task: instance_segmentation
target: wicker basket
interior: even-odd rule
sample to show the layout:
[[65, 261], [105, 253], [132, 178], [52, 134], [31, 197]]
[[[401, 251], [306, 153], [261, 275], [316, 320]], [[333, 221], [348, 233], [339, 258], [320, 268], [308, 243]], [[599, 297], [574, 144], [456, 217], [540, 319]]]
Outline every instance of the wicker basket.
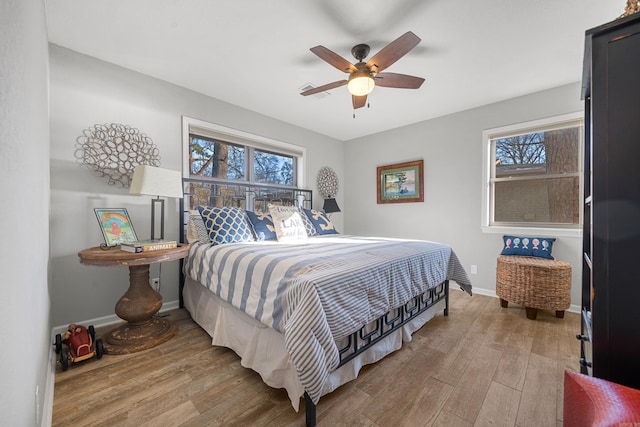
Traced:
[[500, 299], [503, 307], [507, 307], [508, 302], [525, 306], [528, 319], [536, 319], [538, 309], [551, 310], [556, 310], [556, 317], [562, 318], [566, 309], [570, 307], [570, 294], [572, 277], [570, 264], [566, 262], [533, 257], [511, 256], [501, 256], [497, 259], [496, 282], [496, 293]]

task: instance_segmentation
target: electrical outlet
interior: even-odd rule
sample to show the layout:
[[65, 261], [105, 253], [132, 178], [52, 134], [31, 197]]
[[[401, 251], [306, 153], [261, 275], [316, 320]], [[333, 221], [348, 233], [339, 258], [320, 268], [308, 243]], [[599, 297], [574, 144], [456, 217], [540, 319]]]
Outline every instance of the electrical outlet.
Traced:
[[155, 291], [159, 291], [160, 287], [160, 278], [153, 278], [151, 279], [150, 280], [150, 284]]
[[471, 265], [471, 274], [477, 274], [477, 265]]

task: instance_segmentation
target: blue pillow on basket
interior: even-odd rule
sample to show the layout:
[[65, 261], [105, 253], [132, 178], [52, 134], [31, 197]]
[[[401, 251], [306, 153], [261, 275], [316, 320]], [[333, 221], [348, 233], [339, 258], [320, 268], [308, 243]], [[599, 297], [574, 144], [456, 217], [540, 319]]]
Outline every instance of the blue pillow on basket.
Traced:
[[214, 245], [228, 243], [236, 243], [241, 242], [254, 241], [253, 234], [247, 220], [247, 217], [244, 210], [240, 208], [230, 207], [209, 207], [197, 206], [203, 220], [211, 241]]
[[304, 212], [314, 227], [317, 235], [335, 234], [339, 234], [324, 210], [304, 209]]
[[553, 260], [555, 258], [551, 255], [553, 243], [555, 242], [556, 238], [536, 237], [528, 237], [508, 236], [503, 236], [504, 246], [501, 255], [512, 255], [538, 257]]

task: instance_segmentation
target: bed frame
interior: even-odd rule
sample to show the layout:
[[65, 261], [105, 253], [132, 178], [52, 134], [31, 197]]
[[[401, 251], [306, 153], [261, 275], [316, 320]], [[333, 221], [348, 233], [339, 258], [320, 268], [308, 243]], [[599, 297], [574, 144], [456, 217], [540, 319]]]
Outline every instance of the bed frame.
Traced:
[[[268, 210], [267, 204], [295, 205], [310, 209], [312, 205], [312, 191], [288, 187], [231, 183], [208, 180], [183, 178], [184, 197], [180, 202], [181, 219], [180, 224], [180, 242], [186, 242], [186, 230], [189, 218], [188, 211], [196, 209], [198, 205], [219, 206], [233, 206], [251, 210]], [[449, 281], [445, 279], [443, 283], [414, 298], [402, 306], [393, 309], [363, 328], [349, 335], [344, 346], [339, 349], [340, 361], [338, 367], [341, 367], [421, 314], [441, 301], [445, 301], [444, 315], [448, 317], [449, 301]], [[305, 391], [306, 426], [316, 426], [316, 405]], [[184, 308], [183, 293], [185, 276], [180, 274], [180, 308]], [[180, 260], [180, 271], [183, 271], [183, 260]]]
[[[449, 281], [445, 279], [443, 283], [421, 295], [415, 297], [404, 305], [393, 309], [374, 321], [374, 327], [364, 327], [350, 335], [345, 346], [339, 350], [340, 360], [338, 368], [342, 366], [412, 320], [425, 311], [444, 299], [445, 303], [444, 315], [448, 316]], [[316, 406], [305, 391], [306, 426], [316, 426]]]

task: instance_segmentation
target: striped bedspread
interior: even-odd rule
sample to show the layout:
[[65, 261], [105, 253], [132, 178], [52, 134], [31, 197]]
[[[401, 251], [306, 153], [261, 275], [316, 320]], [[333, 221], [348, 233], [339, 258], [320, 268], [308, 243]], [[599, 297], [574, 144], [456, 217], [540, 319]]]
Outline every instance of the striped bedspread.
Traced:
[[315, 237], [287, 244], [270, 241], [218, 245], [192, 244], [184, 266], [185, 273], [224, 300], [266, 325], [282, 333], [301, 382], [315, 404], [319, 401], [323, 385], [329, 373], [338, 366], [339, 356], [335, 341], [348, 335], [387, 312], [448, 279], [455, 281], [471, 295], [471, 283], [459, 260], [449, 246], [433, 242], [334, 235]]

